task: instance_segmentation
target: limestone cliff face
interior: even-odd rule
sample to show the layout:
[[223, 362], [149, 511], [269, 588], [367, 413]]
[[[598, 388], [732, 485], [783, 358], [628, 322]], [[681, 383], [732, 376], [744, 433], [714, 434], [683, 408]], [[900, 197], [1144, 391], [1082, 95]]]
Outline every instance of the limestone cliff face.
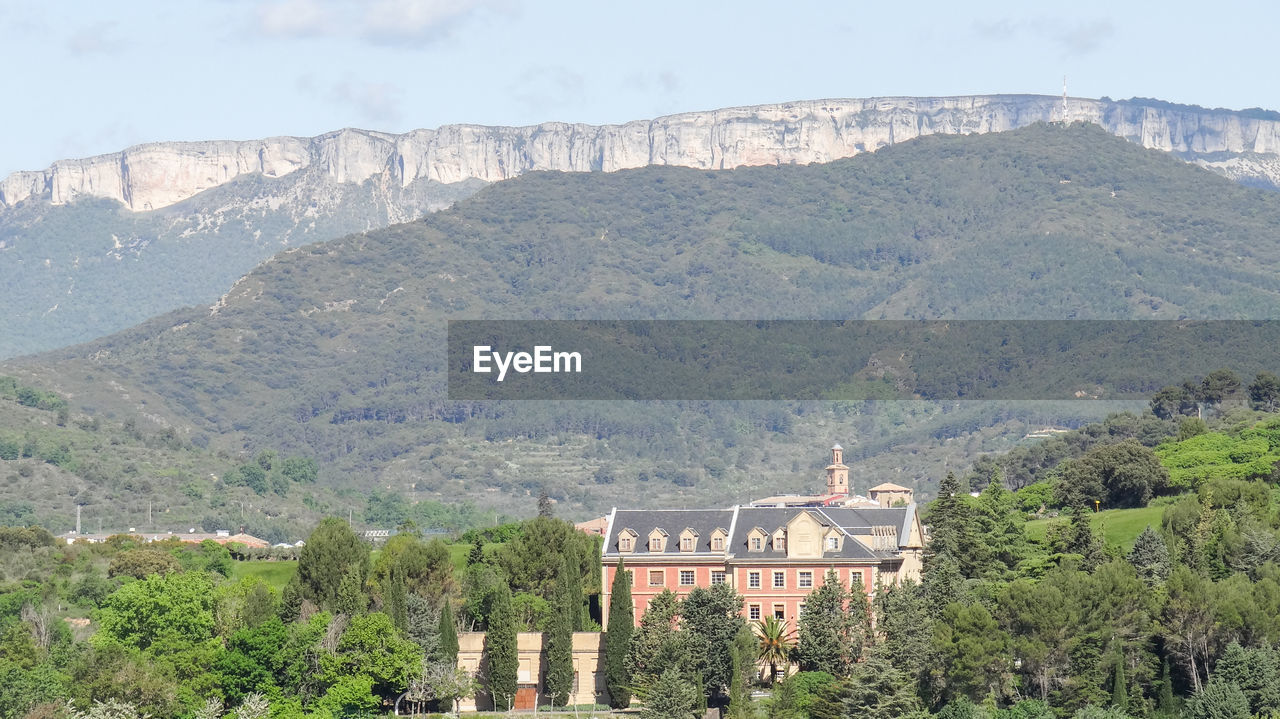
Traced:
[[404, 187], [421, 178], [449, 184], [469, 179], [499, 181], [533, 170], [611, 171], [657, 164], [719, 170], [748, 165], [824, 162], [867, 152], [923, 135], [999, 132], [1043, 121], [1088, 121], [1146, 147], [1172, 152], [1238, 180], [1280, 186], [1280, 122], [1263, 113], [1243, 113], [1150, 103], [1085, 99], [1019, 95], [932, 98], [900, 97], [809, 101], [688, 113], [618, 125], [550, 123], [518, 128], [457, 125], [399, 135], [348, 129], [310, 138], [283, 137], [241, 142], [225, 141], [146, 144], [109, 155], [57, 162], [45, 171], [13, 173], [0, 182], [0, 205], [10, 206], [34, 197], [59, 205], [81, 196], [115, 199], [136, 212], [169, 206], [248, 173], [279, 178], [304, 168], [318, 168], [330, 181], [360, 183], [375, 177]]

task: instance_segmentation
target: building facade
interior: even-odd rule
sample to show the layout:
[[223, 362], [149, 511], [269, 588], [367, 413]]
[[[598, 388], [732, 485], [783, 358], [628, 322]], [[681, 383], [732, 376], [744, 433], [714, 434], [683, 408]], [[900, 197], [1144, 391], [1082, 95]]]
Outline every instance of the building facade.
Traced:
[[744, 617], [753, 622], [772, 615], [794, 627], [808, 594], [833, 570], [842, 586], [873, 594], [876, 587], [919, 578], [925, 537], [910, 490], [899, 486], [874, 502], [849, 494], [848, 469], [842, 462], [842, 449], [836, 444], [827, 471], [826, 495], [774, 497], [751, 505], [718, 510], [614, 510], [607, 518], [603, 556], [603, 606], [607, 614], [613, 582], [621, 562], [632, 575], [632, 597], [637, 624], [653, 598], [668, 589], [682, 596], [696, 588], [729, 583], [745, 598]]

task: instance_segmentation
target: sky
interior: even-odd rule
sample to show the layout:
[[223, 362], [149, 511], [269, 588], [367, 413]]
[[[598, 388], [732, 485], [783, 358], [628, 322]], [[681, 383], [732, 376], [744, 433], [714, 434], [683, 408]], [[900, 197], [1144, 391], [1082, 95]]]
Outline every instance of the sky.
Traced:
[[1213, 3], [1033, 2], [1014, 0], [935, 2], [649, 0], [643, 3], [573, 0], [164, 0], [26, 2], [0, 0], [0, 57], [4, 58], [0, 176], [16, 170], [43, 169], [56, 160], [113, 152], [143, 142], [317, 135], [343, 126], [397, 132], [446, 124], [524, 125], [547, 121], [617, 123], [681, 112], [794, 100], [899, 95], [922, 96], [1003, 93], [1061, 94], [1064, 74], [1072, 97], [1150, 97], [1206, 107], [1280, 109], [1280, 85], [1274, 81], [1273, 31], [1280, 26], [1280, 3], [1221, 0]]

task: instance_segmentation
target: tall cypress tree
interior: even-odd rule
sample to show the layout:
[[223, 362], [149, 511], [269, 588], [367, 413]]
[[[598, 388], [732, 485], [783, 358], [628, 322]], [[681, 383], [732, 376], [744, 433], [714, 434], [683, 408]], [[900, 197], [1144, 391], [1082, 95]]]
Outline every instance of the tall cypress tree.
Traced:
[[492, 598], [485, 643], [485, 656], [487, 667], [487, 688], [497, 710], [506, 711], [513, 706], [517, 688], [518, 670], [517, 626], [510, 589], [506, 584], [501, 583]]
[[548, 630], [544, 634], [544, 650], [546, 659], [545, 685], [554, 707], [567, 705], [572, 688], [573, 676], [572, 656], [573, 617], [579, 613], [580, 597], [573, 597], [572, 588], [573, 582], [569, 581], [570, 574], [577, 575], [577, 567], [571, 565], [566, 556], [562, 559], [561, 581], [557, 582]]
[[757, 640], [751, 629], [746, 626], [742, 626], [735, 637], [731, 649], [731, 675], [729, 687], [729, 697], [728, 716], [732, 719], [748, 719], [751, 715], [751, 683], [753, 676], [758, 673], [756, 659]]
[[453, 613], [450, 601], [446, 598], [440, 613], [439, 624], [439, 648], [440, 660], [450, 666], [456, 666], [459, 649], [459, 642]]
[[620, 559], [611, 590], [608, 625], [605, 640], [605, 682], [612, 707], [621, 709], [629, 707], [631, 698], [630, 687], [632, 678], [628, 668], [628, 656], [634, 624], [634, 611], [631, 594], [630, 572], [625, 569], [624, 560]]
[[396, 628], [403, 632], [407, 630], [408, 625], [407, 602], [407, 590], [405, 584], [403, 572], [399, 567], [394, 567], [389, 571], [384, 597], [385, 612], [390, 616]]
[[586, 618], [581, 567], [581, 554], [575, 537], [565, 543], [560, 579], [556, 582], [557, 590], [561, 584], [565, 585], [569, 603], [565, 607], [570, 613], [571, 630], [575, 632], [584, 631]]

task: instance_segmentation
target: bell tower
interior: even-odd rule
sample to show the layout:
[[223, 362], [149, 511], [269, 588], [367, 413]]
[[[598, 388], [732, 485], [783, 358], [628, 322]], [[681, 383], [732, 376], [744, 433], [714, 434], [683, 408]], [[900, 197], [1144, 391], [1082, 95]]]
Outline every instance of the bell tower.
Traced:
[[827, 495], [845, 495], [849, 494], [848, 473], [849, 468], [843, 463], [843, 449], [838, 443], [831, 448], [832, 460], [830, 465], [826, 467], [827, 477], [826, 490]]

